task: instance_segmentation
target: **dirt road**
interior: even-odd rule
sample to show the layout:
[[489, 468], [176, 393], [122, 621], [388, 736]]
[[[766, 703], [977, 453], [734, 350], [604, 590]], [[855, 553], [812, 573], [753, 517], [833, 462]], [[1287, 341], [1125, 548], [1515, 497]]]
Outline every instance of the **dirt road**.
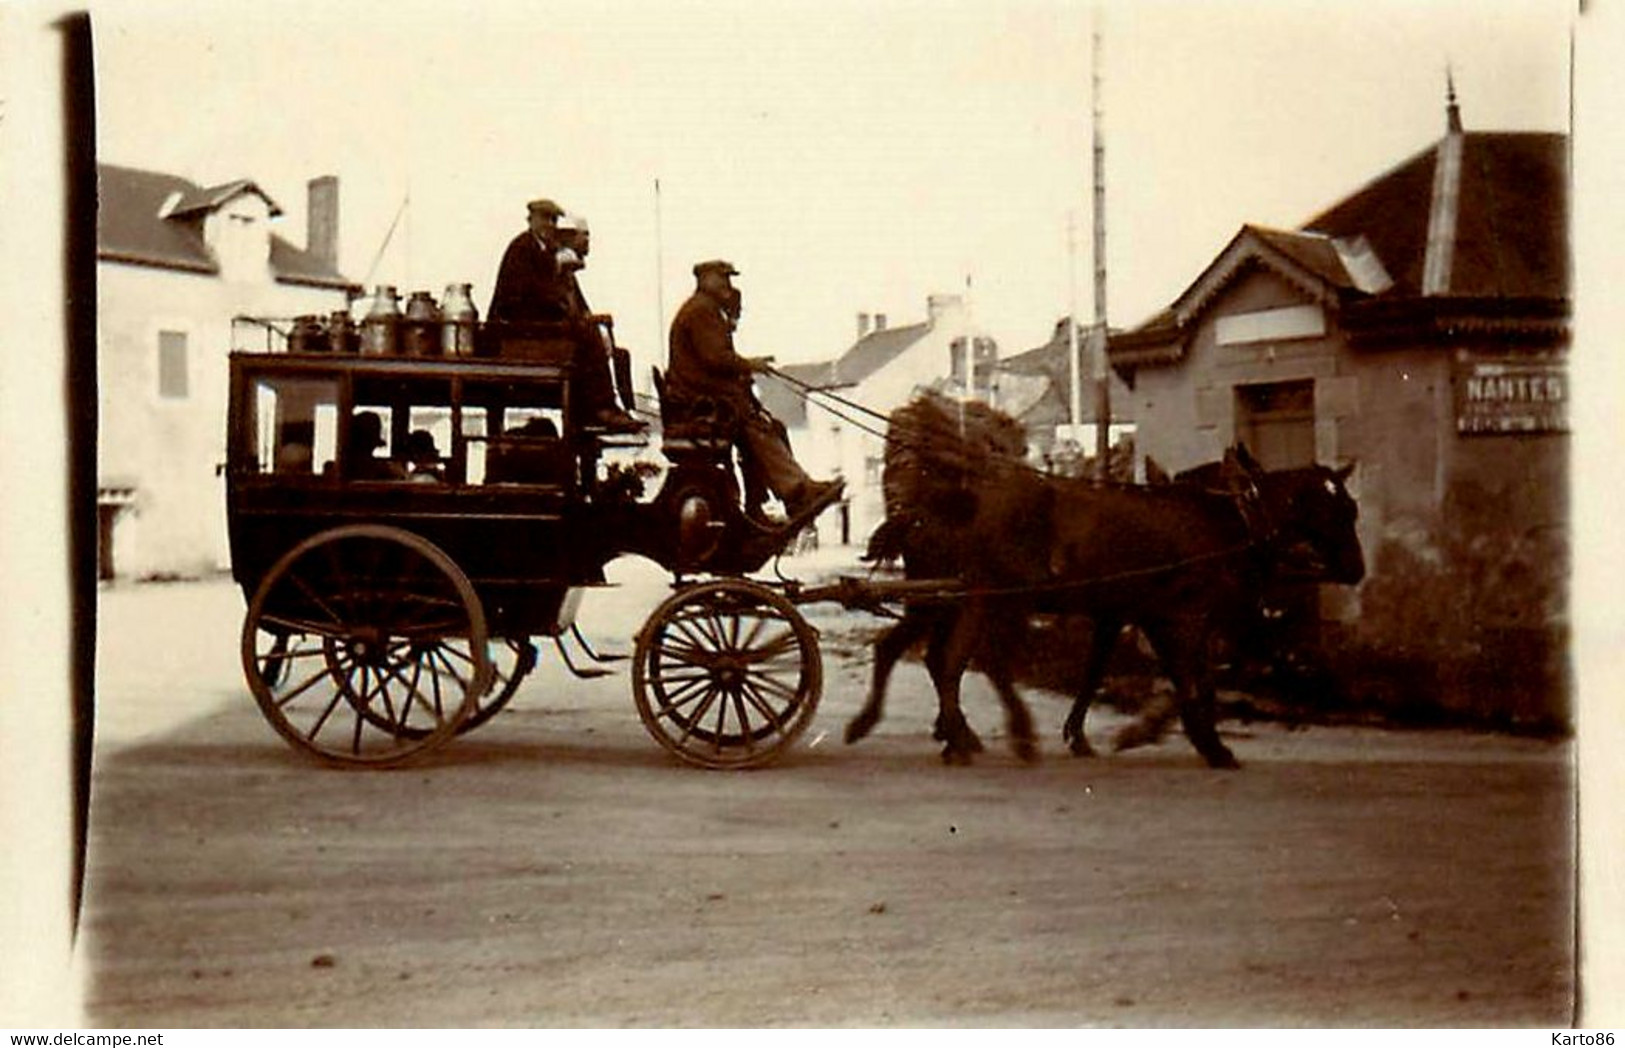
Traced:
[[[213, 584], [164, 592], [113, 591], [103, 599], [103, 738], [96, 779], [86, 944], [88, 1022], [112, 1026], [1071, 1026], [1561, 1026], [1570, 1023], [1574, 990], [1570, 746], [1497, 737], [1225, 724], [1243, 771], [1209, 772], [1179, 737], [1153, 749], [1083, 762], [1066, 756], [1057, 739], [1065, 707], [1056, 696], [1032, 695], [1047, 759], [1024, 766], [1002, 744], [994, 699], [979, 681], [967, 688], [967, 709], [990, 749], [973, 768], [942, 767], [928, 733], [933, 708], [922, 669], [902, 667], [887, 721], [862, 745], [842, 746], [839, 729], [859, 705], [868, 663], [859, 643], [873, 621], [822, 609], [827, 693], [815, 727], [789, 759], [761, 772], [706, 773], [677, 765], [642, 732], [623, 676], [578, 683], [551, 664], [538, 671], [506, 713], [417, 768], [353, 774], [309, 765], [270, 732], [235, 676], [236, 594]], [[635, 568], [623, 589], [593, 597], [583, 617], [593, 639], [620, 647], [660, 592]], [[141, 643], [141, 632], [162, 629], [164, 599], [188, 625], [185, 643]], [[1113, 725], [1110, 711], [1097, 711], [1088, 729], [1099, 740]]]

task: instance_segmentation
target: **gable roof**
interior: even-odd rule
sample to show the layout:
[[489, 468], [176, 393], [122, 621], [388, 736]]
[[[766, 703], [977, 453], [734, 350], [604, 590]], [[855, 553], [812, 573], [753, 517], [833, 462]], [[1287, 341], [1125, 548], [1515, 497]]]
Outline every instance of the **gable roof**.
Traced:
[[[1030, 428], [1069, 421], [1071, 400], [1071, 346], [1067, 332], [1068, 318], [1063, 317], [1056, 323], [1049, 342], [998, 362], [1000, 407], [1014, 415]], [[1080, 406], [1083, 422], [1093, 422], [1095, 416], [1089, 331], [1080, 325], [1078, 329], [1079, 361], [1085, 373], [1080, 377], [1090, 391]], [[1120, 407], [1115, 413], [1117, 421], [1132, 421]], [[1114, 385], [1113, 395], [1121, 395], [1122, 387]], [[1121, 400], [1114, 396], [1114, 401], [1121, 404]]]
[[[266, 200], [272, 215], [282, 215], [282, 209], [253, 182], [244, 178], [207, 189], [178, 176], [104, 163], [98, 165], [98, 255], [100, 259], [205, 274], [218, 274], [218, 262], [204, 240], [203, 219], [212, 211], [245, 193], [254, 193]], [[273, 233], [269, 235], [270, 269], [279, 282], [344, 289], [354, 284], [319, 258]]]
[[[861, 337], [836, 360], [787, 365], [778, 369], [804, 384], [817, 388], [831, 388], [856, 385], [874, 374], [924, 337], [932, 329], [929, 321], [915, 324], [877, 329]], [[803, 426], [807, 419], [806, 401], [802, 389], [770, 375], [762, 375], [756, 380], [763, 407], [788, 426]]]
[[755, 378], [759, 399], [766, 410], [788, 427], [800, 427], [806, 425], [808, 416], [806, 397], [801, 387], [828, 388], [838, 385], [834, 371], [834, 362], [790, 364], [780, 366], [776, 369], [796, 381], [790, 382], [773, 374], [758, 374]]
[[218, 186], [203, 188], [195, 187], [174, 204], [169, 213], [174, 216], [183, 216], [197, 212], [208, 212], [219, 208], [239, 196], [249, 193], [260, 196], [266, 202], [273, 217], [280, 216], [283, 212], [280, 206], [253, 181], [246, 179], [238, 179]]
[[855, 384], [863, 381], [899, 356], [926, 335], [932, 327], [927, 321], [916, 324], [883, 328], [869, 333], [860, 338], [833, 363], [834, 381], [843, 384]]
[[[1240, 272], [1261, 265], [1291, 281], [1319, 302], [1347, 307], [1346, 321], [1448, 313], [1457, 327], [1463, 310], [1501, 314], [1515, 302], [1543, 317], [1539, 330], [1550, 331], [1549, 314], [1569, 296], [1567, 136], [1540, 132], [1457, 132], [1394, 167], [1289, 233], [1246, 224], [1206, 269], [1174, 302], [1132, 331], [1111, 337], [1111, 354], [1115, 368], [1174, 362], [1183, 358], [1182, 333]], [[1460, 156], [1448, 283], [1434, 295], [1423, 294], [1430, 224], [1435, 208], [1435, 174], [1442, 145], [1459, 142]]]

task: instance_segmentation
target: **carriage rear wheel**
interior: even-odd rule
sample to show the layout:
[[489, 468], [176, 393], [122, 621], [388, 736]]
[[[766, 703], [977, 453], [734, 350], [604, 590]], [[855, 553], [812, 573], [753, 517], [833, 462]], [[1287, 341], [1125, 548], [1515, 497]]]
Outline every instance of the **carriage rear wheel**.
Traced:
[[687, 763], [709, 768], [757, 767], [779, 757], [812, 722], [821, 692], [821, 660], [815, 632], [791, 602], [765, 586], [742, 579], [724, 579], [687, 588], [668, 599], [654, 611], [638, 638], [633, 667], [634, 698], [643, 724], [660, 744]]
[[402, 763], [444, 744], [474, 714], [495, 679], [483, 609], [469, 581], [445, 552], [415, 534], [388, 526], [356, 525], [325, 531], [302, 542], [273, 565], [251, 599], [241, 639], [245, 674], [259, 706], [273, 728], [295, 747], [335, 764], [385, 766]]

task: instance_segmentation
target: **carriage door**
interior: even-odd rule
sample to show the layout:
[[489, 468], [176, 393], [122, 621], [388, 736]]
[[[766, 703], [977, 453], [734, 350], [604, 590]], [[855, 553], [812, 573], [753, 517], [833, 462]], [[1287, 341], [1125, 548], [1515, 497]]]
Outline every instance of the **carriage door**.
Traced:
[[1263, 468], [1274, 470], [1312, 465], [1315, 461], [1314, 380], [1298, 381], [1235, 386], [1235, 414], [1236, 438], [1244, 443]]

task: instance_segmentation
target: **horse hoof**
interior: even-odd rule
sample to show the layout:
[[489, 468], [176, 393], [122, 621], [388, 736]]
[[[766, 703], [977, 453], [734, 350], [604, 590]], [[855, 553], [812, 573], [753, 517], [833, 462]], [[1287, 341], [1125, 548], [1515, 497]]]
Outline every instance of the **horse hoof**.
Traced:
[[1226, 748], [1222, 748], [1218, 751], [1203, 755], [1209, 767], [1218, 770], [1238, 770], [1241, 766], [1239, 760]]
[[1031, 739], [1018, 739], [1013, 744], [1013, 750], [1020, 760], [1029, 764], [1039, 763], [1040, 758], [1039, 749]]
[[1092, 757], [1096, 756], [1094, 749], [1083, 735], [1079, 734], [1070, 738], [1069, 743], [1070, 752], [1076, 757]]
[[944, 747], [941, 757], [944, 764], [951, 766], [970, 766], [973, 761], [973, 753], [950, 745]]
[[844, 731], [844, 740], [846, 744], [853, 744], [866, 737], [876, 724], [876, 718], [869, 718], [860, 716], [849, 722]]

